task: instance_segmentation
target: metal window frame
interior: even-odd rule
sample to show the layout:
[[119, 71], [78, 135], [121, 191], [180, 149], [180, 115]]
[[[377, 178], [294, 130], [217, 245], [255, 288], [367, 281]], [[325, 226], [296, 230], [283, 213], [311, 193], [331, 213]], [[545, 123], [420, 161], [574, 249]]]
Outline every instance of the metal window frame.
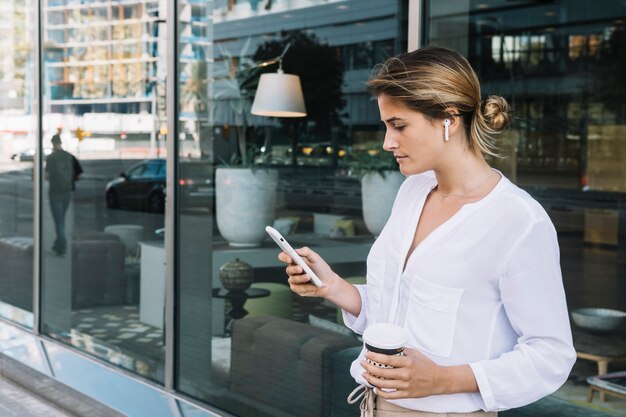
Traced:
[[425, 2], [425, 0], [409, 0], [408, 17], [408, 52], [414, 51], [423, 45], [424, 37], [423, 28], [424, 26], [422, 21]]
[[167, 123], [166, 149], [167, 153], [166, 164], [167, 175], [166, 179], [165, 230], [166, 269], [165, 332], [165, 370], [164, 381], [165, 389], [171, 392], [175, 391], [176, 383], [175, 331], [177, 310], [176, 305], [178, 237], [178, 212], [177, 208], [178, 194], [178, 148], [179, 126], [179, 24], [179, 0], [168, 0], [166, 17], [167, 33], [167, 72], [166, 83]]
[[38, 0], [32, 2], [36, 7], [36, 16], [37, 26], [35, 30], [35, 59], [36, 71], [34, 91], [36, 103], [36, 110], [35, 153], [33, 165], [33, 261], [33, 332], [36, 336], [41, 334], [41, 310], [42, 246], [41, 242], [42, 236], [42, 199], [43, 186], [42, 179], [43, 145], [43, 87], [44, 83], [43, 74], [44, 61], [43, 48], [44, 0]]

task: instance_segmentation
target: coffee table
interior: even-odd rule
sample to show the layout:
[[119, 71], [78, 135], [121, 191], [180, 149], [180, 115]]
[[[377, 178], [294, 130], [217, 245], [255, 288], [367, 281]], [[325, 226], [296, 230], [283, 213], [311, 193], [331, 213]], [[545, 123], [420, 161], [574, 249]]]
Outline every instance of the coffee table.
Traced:
[[591, 377], [586, 380], [590, 385], [587, 401], [592, 403], [594, 391], [598, 391], [600, 396], [607, 395], [614, 396], [619, 398], [626, 399], [626, 372], [618, 372]]
[[[618, 331], [604, 335], [590, 333], [577, 328], [573, 327], [572, 331], [574, 344], [578, 358], [593, 361], [597, 363], [599, 376], [607, 374], [608, 370], [609, 364], [613, 362], [626, 362], [626, 328], [623, 327]], [[599, 390], [601, 401], [606, 401], [606, 392]], [[590, 397], [594, 393], [590, 391]]]
[[212, 291], [212, 296], [216, 298], [226, 299], [230, 301], [231, 307], [226, 313], [229, 318], [229, 321], [226, 327], [227, 334], [229, 334], [232, 328], [232, 324], [235, 319], [239, 319], [245, 317], [248, 313], [244, 307], [245, 302], [249, 299], [268, 297], [272, 291], [266, 289], [256, 288], [249, 288], [245, 290], [239, 290], [231, 291], [221, 288], [214, 288]]

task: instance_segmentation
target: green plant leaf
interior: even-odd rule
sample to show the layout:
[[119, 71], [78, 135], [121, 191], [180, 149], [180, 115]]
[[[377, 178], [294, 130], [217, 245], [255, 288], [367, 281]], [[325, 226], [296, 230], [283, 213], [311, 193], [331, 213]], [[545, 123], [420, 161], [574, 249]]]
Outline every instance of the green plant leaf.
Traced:
[[270, 157], [269, 153], [265, 153], [260, 150], [260, 148], [252, 144], [247, 144], [245, 154], [243, 157], [238, 154], [233, 154], [228, 162], [219, 157], [221, 166], [228, 168], [234, 168], [251, 169], [254, 171], [259, 170], [266, 170], [270, 168], [269, 161]]
[[366, 174], [375, 172], [385, 178], [387, 172], [398, 170], [398, 165], [392, 153], [381, 149], [365, 149], [367, 150], [353, 152], [350, 156], [348, 162], [349, 169], [356, 175], [362, 178]]

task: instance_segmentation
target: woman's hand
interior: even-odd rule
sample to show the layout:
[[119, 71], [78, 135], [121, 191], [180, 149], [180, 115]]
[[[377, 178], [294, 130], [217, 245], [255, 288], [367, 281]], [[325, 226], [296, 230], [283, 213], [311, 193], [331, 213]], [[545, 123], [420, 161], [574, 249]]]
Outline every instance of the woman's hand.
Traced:
[[366, 352], [366, 358], [384, 365], [393, 366], [393, 369], [384, 369], [370, 364], [365, 360], [360, 363], [366, 371], [363, 376], [370, 384], [378, 388], [384, 388], [396, 390], [390, 392], [377, 389], [376, 394], [386, 399], [419, 398], [433, 395], [474, 392], [478, 392], [478, 386], [470, 365], [446, 366], [439, 366], [419, 351], [412, 349], [406, 348], [404, 352], [405, 356], [393, 356], [380, 354], [372, 352]]
[[331, 291], [332, 284], [339, 278], [332, 270], [328, 264], [316, 253], [306, 246], [295, 250], [305, 261], [314, 273], [315, 273], [326, 286], [320, 288], [316, 286], [310, 281], [310, 277], [306, 274], [300, 266], [296, 264], [290, 256], [286, 252], [281, 252], [278, 257], [279, 260], [287, 264], [286, 271], [289, 277], [288, 281], [293, 292], [301, 296], [316, 297], [321, 297], [326, 298]]
[[403, 356], [387, 355], [370, 352], [365, 353], [366, 357], [374, 362], [394, 367], [389, 369], [380, 368], [363, 360], [361, 364], [365, 370], [364, 377], [373, 387], [391, 389], [396, 390], [389, 392], [377, 389], [376, 394], [385, 399], [418, 398], [442, 393], [441, 374], [442, 368], [417, 350], [406, 348]]

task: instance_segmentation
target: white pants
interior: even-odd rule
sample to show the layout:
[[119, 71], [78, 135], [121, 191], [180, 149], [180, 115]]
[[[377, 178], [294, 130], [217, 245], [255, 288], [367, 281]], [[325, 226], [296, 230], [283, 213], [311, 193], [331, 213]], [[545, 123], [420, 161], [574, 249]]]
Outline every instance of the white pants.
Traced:
[[374, 417], [497, 417], [497, 412], [489, 412], [479, 411], [468, 413], [436, 413], [417, 411], [404, 408], [391, 403], [377, 396], [376, 400], [376, 404], [374, 412]]

